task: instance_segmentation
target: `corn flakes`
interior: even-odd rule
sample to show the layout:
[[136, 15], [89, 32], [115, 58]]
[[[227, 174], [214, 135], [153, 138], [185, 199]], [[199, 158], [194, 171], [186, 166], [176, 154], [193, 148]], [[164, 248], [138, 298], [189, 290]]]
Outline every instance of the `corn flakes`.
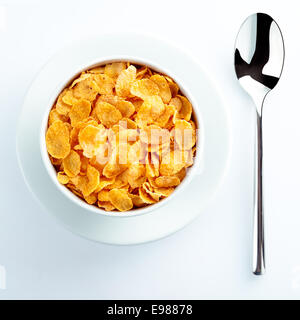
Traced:
[[49, 114], [48, 125], [45, 138], [50, 160], [57, 172], [57, 180], [77, 196], [87, 203], [106, 211], [126, 211], [154, 204], [171, 195], [184, 179], [188, 168], [192, 165], [196, 150], [196, 125], [193, 119], [191, 102], [181, 92], [178, 86], [170, 77], [153, 71], [148, 66], [138, 66], [127, 62], [117, 61], [82, 72], [75, 80], [60, 93]]

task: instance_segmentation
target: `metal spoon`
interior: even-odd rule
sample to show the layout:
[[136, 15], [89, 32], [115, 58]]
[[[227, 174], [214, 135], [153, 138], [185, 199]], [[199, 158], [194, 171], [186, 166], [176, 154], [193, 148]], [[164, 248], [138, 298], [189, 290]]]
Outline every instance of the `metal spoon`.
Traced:
[[253, 274], [260, 275], [264, 274], [265, 270], [264, 235], [262, 172], [263, 167], [262, 120], [263, 103], [266, 96], [276, 85], [281, 75], [284, 62], [284, 44], [282, 35], [278, 25], [269, 15], [262, 13], [257, 13], [248, 17], [242, 25], [237, 36], [235, 46], [235, 69], [238, 80], [242, 86], [252, 98], [256, 106], [257, 116], [256, 172], [255, 187], [255, 201], [253, 245]]

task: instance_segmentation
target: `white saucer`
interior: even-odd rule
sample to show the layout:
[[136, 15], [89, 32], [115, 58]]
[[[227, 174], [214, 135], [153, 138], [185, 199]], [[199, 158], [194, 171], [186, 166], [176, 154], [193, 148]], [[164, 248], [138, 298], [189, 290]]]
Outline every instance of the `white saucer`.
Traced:
[[[19, 122], [17, 136], [17, 150], [19, 161], [26, 183], [43, 206], [71, 231], [84, 237], [96, 241], [113, 244], [135, 244], [155, 240], [173, 233], [186, 225], [203, 212], [208, 203], [212, 200], [226, 173], [230, 156], [231, 143], [229, 122], [223, 103], [215, 87], [204, 72], [190, 56], [167, 42], [143, 35], [131, 34], [112, 34], [99, 36], [71, 46], [65, 49], [52, 58], [44, 67], [31, 86], [25, 99]], [[40, 129], [44, 113], [54, 92], [60, 83], [69, 79], [89, 61], [97, 62], [114, 55], [129, 57], [133, 56], [144, 60], [155, 61], [184, 81], [200, 107], [202, 122], [201, 132], [205, 135], [203, 146], [203, 161], [199, 172], [181, 194], [175, 197], [166, 205], [144, 215], [129, 217], [109, 217], [88, 211], [76, 205], [62, 194], [52, 182], [42, 162], [40, 148]]]

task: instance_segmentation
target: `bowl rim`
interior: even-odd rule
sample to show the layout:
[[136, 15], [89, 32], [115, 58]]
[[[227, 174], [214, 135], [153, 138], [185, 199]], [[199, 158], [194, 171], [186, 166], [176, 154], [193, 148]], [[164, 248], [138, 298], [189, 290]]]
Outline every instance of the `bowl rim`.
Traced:
[[[141, 57], [125, 55], [113, 55], [109, 56], [104, 56], [87, 61], [75, 68], [73, 74], [62, 75], [58, 84], [48, 99], [47, 108], [45, 108], [42, 122], [40, 128], [40, 150], [42, 161], [51, 180], [58, 189], [71, 201], [82, 208], [90, 212], [96, 213], [108, 217], [120, 217], [125, 218], [139, 216], [150, 213], [159, 208], [166, 205], [170, 201], [180, 192], [184, 191], [196, 175], [201, 174], [201, 160], [203, 157], [203, 149], [205, 137], [204, 127], [202, 122], [201, 111], [196, 100], [192, 94], [181, 79], [178, 79], [177, 75], [168, 70], [157, 63]], [[107, 211], [94, 205], [88, 203], [81, 199], [73, 193], [65, 186], [59, 183], [57, 179], [57, 172], [51, 162], [47, 151], [45, 138], [48, 122], [49, 114], [58, 96], [66, 86], [82, 72], [100, 66], [117, 61], [122, 61], [143, 66], [147, 66], [154, 70], [172, 78], [178, 85], [181, 91], [188, 99], [191, 103], [193, 108], [193, 116], [198, 130], [196, 131], [197, 135], [196, 152], [193, 165], [187, 169], [186, 177], [182, 181], [175, 189], [172, 194], [164, 199], [160, 200], [156, 203], [140, 208], [135, 208], [128, 211], [118, 212], [120, 211]]]

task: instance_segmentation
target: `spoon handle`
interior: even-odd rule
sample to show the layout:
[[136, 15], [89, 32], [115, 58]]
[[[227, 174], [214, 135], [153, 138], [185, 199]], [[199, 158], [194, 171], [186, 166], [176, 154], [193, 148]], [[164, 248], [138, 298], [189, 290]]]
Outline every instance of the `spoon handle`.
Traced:
[[261, 275], [265, 273], [265, 263], [264, 240], [264, 221], [263, 204], [262, 171], [263, 150], [262, 137], [262, 119], [261, 115], [257, 111], [257, 133], [256, 156], [257, 160], [256, 165], [255, 193], [254, 219], [253, 231], [253, 273], [256, 275]]

